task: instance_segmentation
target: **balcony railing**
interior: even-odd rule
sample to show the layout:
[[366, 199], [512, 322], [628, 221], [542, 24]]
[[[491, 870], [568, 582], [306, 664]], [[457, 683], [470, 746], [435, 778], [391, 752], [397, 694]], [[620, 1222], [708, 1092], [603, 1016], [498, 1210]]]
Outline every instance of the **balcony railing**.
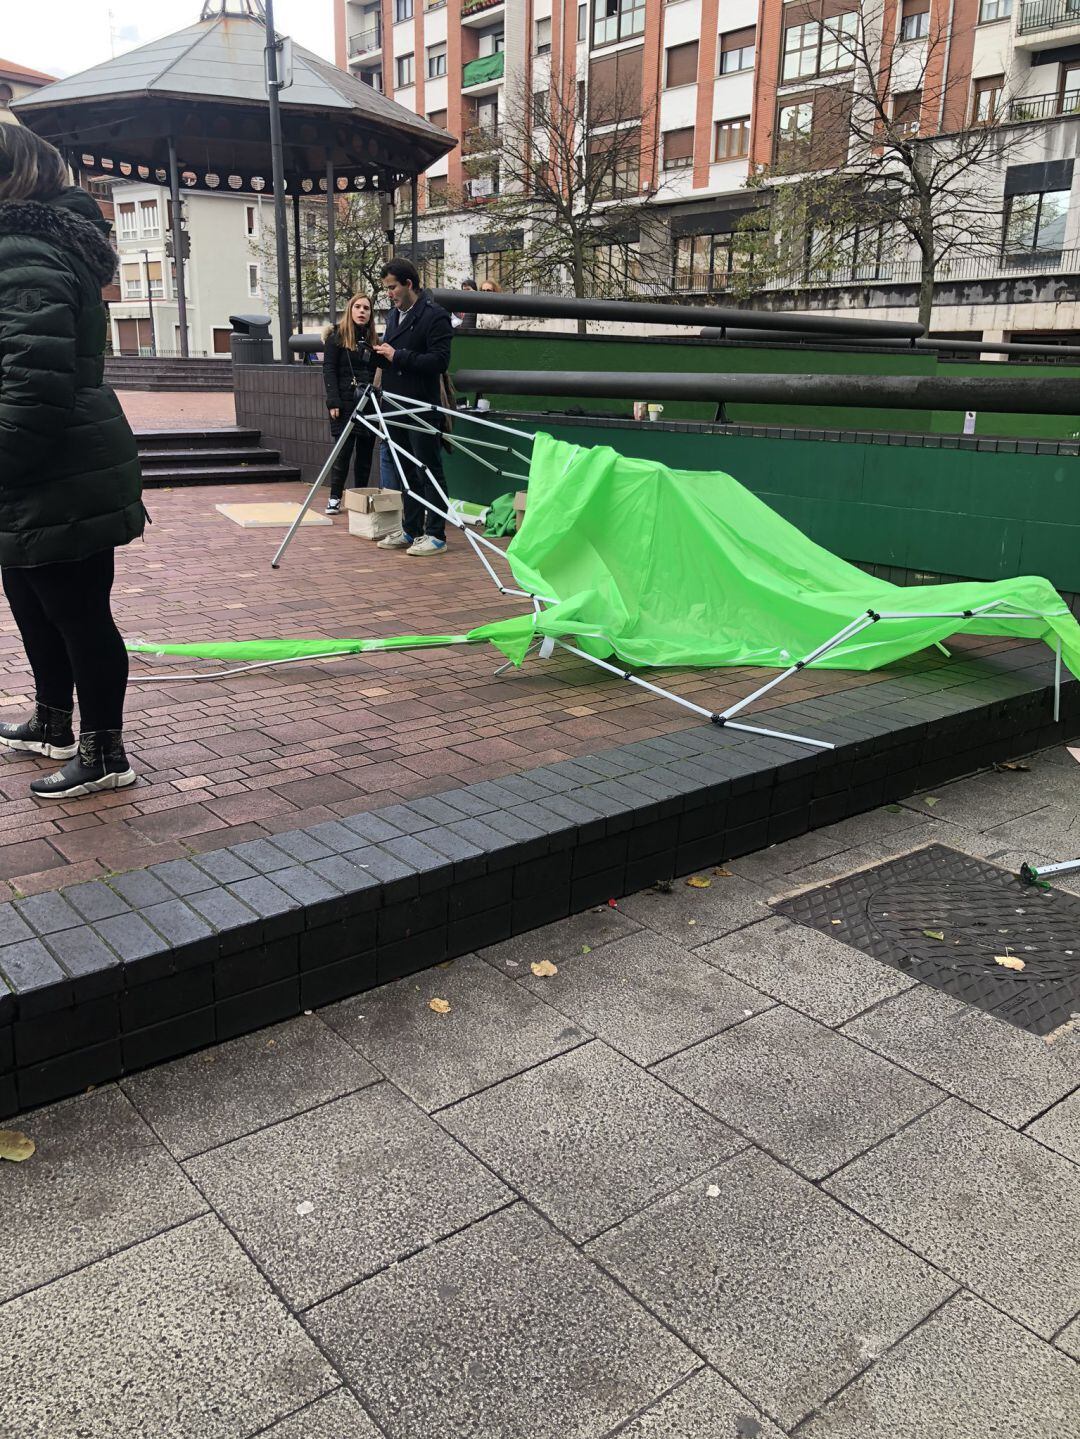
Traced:
[[[959, 255], [939, 261], [935, 271], [935, 283], [1002, 278], [1024, 275], [1080, 273], [1080, 249], [1045, 251], [1025, 251], [1012, 254]], [[830, 287], [834, 288], [867, 285], [916, 285], [922, 280], [922, 261], [915, 259], [863, 264], [812, 267], [780, 276], [774, 275], [750, 288], [760, 291], [786, 291]], [[714, 293], [730, 289], [744, 277], [736, 272], [680, 269], [675, 271], [673, 288], [679, 293]]]
[[487, 10], [503, 4], [505, 0], [462, 0], [461, 9], [461, 13], [463, 17], [483, 10]]
[[465, 180], [463, 191], [463, 199], [467, 205], [477, 205], [489, 203], [498, 198], [500, 191], [499, 177], [487, 176], [483, 176]]
[[1018, 34], [1026, 34], [1036, 31], [1062, 28], [1068, 26], [1080, 26], [1080, 0], [1022, 0], [1018, 25]]
[[1011, 100], [1008, 104], [1005, 119], [1010, 122], [1041, 121], [1061, 116], [1080, 115], [1080, 89], [1059, 93], [1043, 95]]
[[501, 50], [495, 54], [474, 59], [463, 66], [462, 83], [463, 88], [483, 83], [489, 83], [503, 78], [505, 65], [505, 53]]
[[476, 125], [468, 129], [462, 137], [462, 143], [463, 153], [473, 155], [491, 152], [499, 147], [500, 141], [500, 127], [498, 123], [484, 125]]
[[349, 37], [349, 56], [353, 58], [381, 49], [382, 42], [381, 33], [381, 26], [376, 25], [365, 29], [360, 32]]

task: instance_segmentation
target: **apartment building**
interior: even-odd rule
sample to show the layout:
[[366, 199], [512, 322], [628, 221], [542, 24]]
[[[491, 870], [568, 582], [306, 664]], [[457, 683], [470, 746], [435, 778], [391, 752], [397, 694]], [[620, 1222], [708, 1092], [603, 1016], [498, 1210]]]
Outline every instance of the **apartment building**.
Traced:
[[21, 66], [11, 61], [0, 58], [0, 123], [19, 123], [10, 107], [12, 104], [51, 83], [55, 77]]
[[[662, 288], [700, 296], [725, 292], [740, 261], [739, 220], [761, 195], [745, 187], [750, 168], [772, 164], [788, 139], [813, 137], [814, 164], [838, 168], [849, 155], [849, 120], [857, 86], [849, 39], [862, 32], [881, 59], [880, 84], [894, 110], [925, 134], [946, 133], [992, 119], [1009, 136], [992, 183], [1001, 202], [1001, 247], [994, 253], [956, 257], [938, 274], [934, 329], [975, 337], [1080, 335], [1080, 54], [1080, 0], [684, 0], [336, 0], [336, 59], [360, 78], [463, 138], [461, 147], [429, 172], [421, 189], [421, 249], [428, 281], [453, 283], [468, 274], [499, 279], [524, 235], [490, 236], [476, 214], [500, 183], [497, 166], [471, 176], [470, 157], [497, 149], [507, 104], [524, 89], [538, 97], [560, 80], [589, 87], [640, 81], [643, 111], [639, 195], [664, 221], [670, 280]], [[802, 308], [871, 309], [882, 318], [911, 318], [918, 290], [918, 256], [889, 256], [876, 265], [854, 254], [849, 274], [807, 275], [798, 287], [773, 282], [762, 302]]]
[[[270, 303], [260, 257], [264, 224], [272, 228], [272, 202], [259, 197], [192, 191], [182, 195], [183, 222], [181, 245], [186, 253], [187, 308], [190, 350], [193, 355], [229, 355], [230, 314], [269, 313]], [[158, 185], [113, 180], [114, 232], [120, 259], [120, 294], [109, 310], [113, 352], [125, 355], [178, 355], [180, 347], [179, 316], [175, 284], [174, 250], [168, 192]]]

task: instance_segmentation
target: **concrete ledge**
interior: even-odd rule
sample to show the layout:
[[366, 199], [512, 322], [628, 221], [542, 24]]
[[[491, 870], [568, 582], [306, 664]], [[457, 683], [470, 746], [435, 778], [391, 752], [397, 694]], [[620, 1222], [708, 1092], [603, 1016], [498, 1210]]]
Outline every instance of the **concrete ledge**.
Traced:
[[1018, 645], [991, 658], [936, 664], [925, 671], [765, 712], [760, 722], [836, 741], [835, 751], [817, 752], [708, 725], [425, 798], [0, 905], [0, 1118], [345, 997], [684, 872], [743, 855], [1023, 752], [1052, 744], [1080, 729], [1080, 683], [1069, 679], [1062, 693], [1062, 724], [1051, 721], [1053, 661], [1043, 645]]

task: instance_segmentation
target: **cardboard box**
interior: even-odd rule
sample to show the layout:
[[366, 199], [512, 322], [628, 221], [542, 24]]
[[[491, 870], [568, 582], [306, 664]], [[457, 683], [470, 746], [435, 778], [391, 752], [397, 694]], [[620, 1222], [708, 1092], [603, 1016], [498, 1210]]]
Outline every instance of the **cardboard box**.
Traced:
[[377, 540], [401, 528], [402, 517], [402, 497], [401, 492], [374, 488], [346, 490], [344, 497], [344, 506], [348, 514], [350, 535], [369, 540]]
[[515, 517], [515, 530], [519, 531], [522, 525], [525, 513], [527, 498], [527, 492], [523, 491], [518, 491], [515, 495], [514, 505]]

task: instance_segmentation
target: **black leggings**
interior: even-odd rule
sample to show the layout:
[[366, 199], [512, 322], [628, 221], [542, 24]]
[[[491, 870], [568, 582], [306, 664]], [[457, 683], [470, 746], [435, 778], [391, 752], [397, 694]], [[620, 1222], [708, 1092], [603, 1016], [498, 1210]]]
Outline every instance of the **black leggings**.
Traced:
[[[331, 497], [341, 500], [349, 473], [350, 459], [353, 459], [354, 485], [358, 488], [365, 488], [369, 486], [375, 435], [363, 426], [351, 425], [349, 435], [331, 471]], [[340, 435], [342, 421], [331, 421], [331, 431], [335, 439]]]
[[111, 547], [80, 561], [2, 570], [3, 587], [32, 668], [38, 701], [50, 707], [71, 710], [74, 692], [78, 693], [81, 729], [86, 733], [121, 729], [128, 674], [128, 655], [110, 609], [110, 594], [114, 577], [114, 551]]

